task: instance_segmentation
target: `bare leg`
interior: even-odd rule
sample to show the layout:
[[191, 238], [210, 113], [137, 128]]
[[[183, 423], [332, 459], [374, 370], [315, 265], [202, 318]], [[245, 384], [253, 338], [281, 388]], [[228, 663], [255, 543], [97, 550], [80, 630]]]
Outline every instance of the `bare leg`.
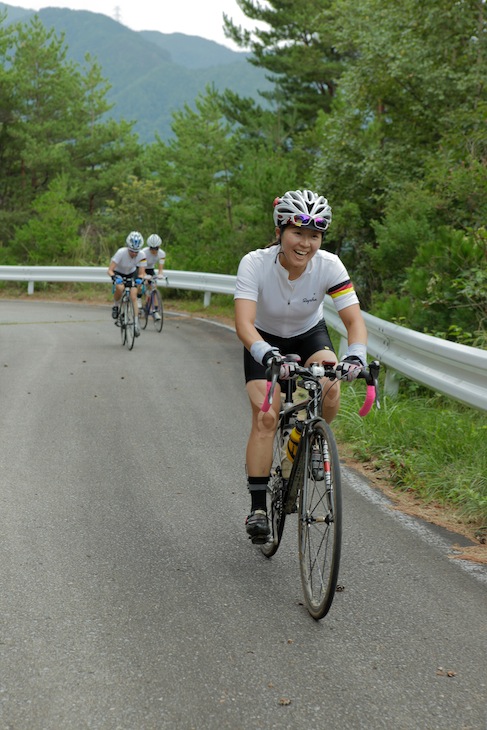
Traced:
[[264, 400], [266, 391], [266, 380], [258, 380], [247, 383], [247, 389], [252, 409], [252, 426], [248, 441], [246, 455], [247, 475], [254, 477], [268, 477], [272, 462], [274, 437], [278, 421], [278, 415], [280, 404], [280, 389], [277, 385], [274, 392], [273, 404], [268, 412], [264, 413], [260, 410]]
[[136, 320], [138, 319], [138, 307], [137, 292], [137, 288], [133, 286], [130, 290], [130, 297], [132, 302], [134, 306], [134, 309]]
[[324, 393], [324, 396], [322, 406], [322, 416], [327, 423], [331, 423], [337, 414], [340, 406], [340, 381], [331, 381], [325, 377], [321, 382]]
[[[324, 394], [322, 409], [322, 416], [327, 423], [331, 423], [337, 414], [340, 406], [340, 381], [331, 381], [327, 378], [323, 378], [321, 381]], [[325, 362], [335, 364], [337, 361], [335, 354], [329, 350], [321, 350], [309, 357], [305, 365], [307, 368], [312, 362], [319, 363]]]
[[118, 306], [124, 290], [124, 285], [122, 284], [116, 284], [115, 288], [114, 297], [114, 304]]

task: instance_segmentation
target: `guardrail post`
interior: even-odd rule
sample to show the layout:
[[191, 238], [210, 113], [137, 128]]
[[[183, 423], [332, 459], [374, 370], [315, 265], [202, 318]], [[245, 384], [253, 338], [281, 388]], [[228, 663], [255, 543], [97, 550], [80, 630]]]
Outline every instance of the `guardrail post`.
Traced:
[[28, 295], [32, 295], [34, 292], [34, 281], [29, 281], [28, 284]]
[[211, 292], [207, 291], [205, 291], [204, 294], [204, 306], [205, 308], [209, 306], [211, 301]]
[[386, 371], [384, 383], [384, 393], [389, 396], [394, 397], [398, 395], [399, 388], [400, 376], [397, 372], [389, 368], [386, 368]]

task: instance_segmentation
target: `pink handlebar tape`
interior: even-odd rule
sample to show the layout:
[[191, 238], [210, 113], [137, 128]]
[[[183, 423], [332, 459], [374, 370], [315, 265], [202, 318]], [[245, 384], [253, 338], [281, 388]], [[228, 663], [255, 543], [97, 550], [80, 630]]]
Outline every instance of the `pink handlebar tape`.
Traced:
[[366, 396], [363, 404], [359, 411], [359, 416], [363, 417], [368, 414], [374, 402], [375, 398], [375, 387], [372, 385], [367, 385]]
[[266, 395], [263, 404], [261, 408], [261, 411], [266, 412], [268, 412], [270, 405], [268, 397], [271, 386], [271, 382], [269, 381], [267, 382], [266, 391]]

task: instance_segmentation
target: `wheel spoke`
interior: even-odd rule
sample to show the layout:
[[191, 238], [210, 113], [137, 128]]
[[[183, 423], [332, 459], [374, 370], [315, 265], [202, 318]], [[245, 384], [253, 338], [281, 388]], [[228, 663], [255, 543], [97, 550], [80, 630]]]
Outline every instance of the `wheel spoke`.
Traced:
[[[151, 302], [152, 314], [155, 329], [159, 332], [163, 331], [162, 330], [163, 324], [163, 312], [162, 299], [159, 292], [156, 288], [153, 293], [153, 297]], [[156, 319], [155, 315], [156, 311], [158, 313], [160, 318]]]
[[125, 345], [126, 339], [126, 320], [125, 303], [123, 300], [120, 305], [119, 316], [119, 322], [121, 337], [122, 346]]
[[148, 320], [147, 309], [149, 298], [144, 294], [143, 301], [143, 306], [139, 308], [139, 322], [142, 329], [146, 329]]
[[[340, 475], [338, 454], [332, 432], [325, 422], [319, 421], [312, 426], [306, 450], [302, 450], [300, 458], [307, 459], [307, 467], [304, 471], [303, 485], [299, 500], [299, 543], [301, 574], [303, 589], [308, 610], [315, 619], [320, 619], [329, 611], [334, 597], [338, 576], [341, 542], [341, 494]], [[313, 466], [313, 456], [316, 457], [318, 450], [320, 457], [320, 469], [316, 469], [316, 458]]]
[[133, 349], [135, 337], [135, 319], [134, 306], [131, 300], [126, 302], [126, 343], [129, 350]]
[[268, 514], [271, 521], [272, 533], [272, 540], [265, 544], [260, 546], [262, 553], [267, 557], [271, 557], [277, 552], [283, 533], [286, 515], [284, 509], [285, 492], [287, 483], [283, 478], [281, 464], [283, 455], [282, 442], [282, 431], [279, 427], [274, 438], [273, 453], [273, 459], [272, 463], [268, 489]]

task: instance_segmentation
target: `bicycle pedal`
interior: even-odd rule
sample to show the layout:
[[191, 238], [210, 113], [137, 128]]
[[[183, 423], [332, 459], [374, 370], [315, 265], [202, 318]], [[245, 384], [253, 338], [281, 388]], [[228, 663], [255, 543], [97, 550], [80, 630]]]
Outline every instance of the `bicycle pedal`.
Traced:
[[262, 545], [267, 543], [271, 540], [269, 540], [269, 536], [249, 536], [250, 541], [251, 540], [252, 544], [258, 545]]

